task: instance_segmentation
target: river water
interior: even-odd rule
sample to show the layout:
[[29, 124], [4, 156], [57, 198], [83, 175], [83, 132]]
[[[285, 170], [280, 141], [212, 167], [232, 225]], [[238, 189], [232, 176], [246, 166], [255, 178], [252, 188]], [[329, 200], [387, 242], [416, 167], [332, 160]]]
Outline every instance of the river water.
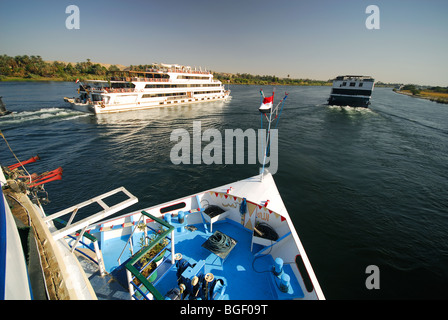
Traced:
[[[330, 92], [330, 87], [280, 87], [276, 88], [276, 102], [287, 90], [289, 94], [279, 122], [278, 170], [274, 178], [327, 299], [448, 299], [448, 106], [397, 94], [386, 88], [375, 88], [370, 109], [339, 108], [325, 105]], [[139, 198], [139, 202], [126, 211], [144, 208], [258, 174], [259, 164], [172, 164], [169, 153], [175, 144], [169, 137], [175, 128], [192, 131], [193, 121], [201, 121], [201, 130], [216, 129], [224, 134], [225, 129], [260, 129], [258, 109], [260, 99], [259, 86], [230, 86], [233, 98], [229, 103], [218, 102], [97, 116], [76, 112], [65, 105], [63, 96], [75, 96], [76, 84], [60, 82], [38, 83], [0, 82], [0, 95], [9, 110], [15, 113], [0, 118], [0, 127], [14, 152], [23, 161], [39, 153], [41, 161], [27, 166], [29, 171], [40, 173], [62, 167], [64, 171], [62, 180], [45, 184], [51, 201], [44, 209], [50, 214], [118, 187], [123, 186]], [[370, 274], [365, 270], [373, 264], [379, 272], [379, 289], [367, 289], [366, 282]], [[17, 162], [3, 141], [0, 147], [0, 161], [3, 166]], [[273, 87], [266, 86], [262, 88], [268, 95]]]

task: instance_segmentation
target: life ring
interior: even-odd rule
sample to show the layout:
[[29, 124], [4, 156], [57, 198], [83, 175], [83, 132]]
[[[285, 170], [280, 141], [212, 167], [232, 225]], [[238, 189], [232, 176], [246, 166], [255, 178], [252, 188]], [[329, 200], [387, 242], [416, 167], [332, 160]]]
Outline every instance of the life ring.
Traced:
[[104, 102], [101, 102], [100, 106], [102, 107], [100, 108], [105, 108]]

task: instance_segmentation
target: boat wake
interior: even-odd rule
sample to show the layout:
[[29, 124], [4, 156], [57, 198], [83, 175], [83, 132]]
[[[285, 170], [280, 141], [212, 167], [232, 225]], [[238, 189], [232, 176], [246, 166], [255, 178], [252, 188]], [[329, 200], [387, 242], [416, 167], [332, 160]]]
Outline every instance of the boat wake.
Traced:
[[57, 121], [70, 120], [75, 119], [81, 117], [89, 116], [89, 114], [70, 109], [64, 108], [41, 108], [41, 109], [33, 111], [14, 112], [8, 115], [4, 116], [0, 118], [0, 124], [3, 126], [8, 125], [21, 124], [38, 121], [59, 120]]
[[387, 112], [382, 110], [380, 114], [406, 121], [410, 123], [440, 132], [446, 135], [448, 134], [448, 129], [447, 131], [446, 126], [443, 122], [439, 123], [435, 121], [428, 120], [417, 117], [416, 118], [412, 118], [408, 115], [402, 116], [403, 115], [394, 114], [390, 112]]
[[332, 110], [346, 112], [346, 113], [355, 114], [353, 113], [362, 114], [371, 114], [375, 113], [374, 111], [369, 108], [361, 107], [352, 107], [347, 105], [347, 106], [332, 105], [328, 105], [328, 108]]

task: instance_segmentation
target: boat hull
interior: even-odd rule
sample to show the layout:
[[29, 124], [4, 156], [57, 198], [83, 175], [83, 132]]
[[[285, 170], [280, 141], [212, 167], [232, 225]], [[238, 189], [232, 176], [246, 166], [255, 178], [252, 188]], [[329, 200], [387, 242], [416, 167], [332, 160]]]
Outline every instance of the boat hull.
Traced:
[[361, 107], [368, 108], [370, 104], [370, 97], [362, 96], [347, 96], [331, 95], [329, 99], [328, 100], [328, 104], [331, 105], [342, 106]]
[[160, 102], [160, 100], [148, 102], [141, 102], [126, 104], [116, 104], [118, 105], [110, 104], [105, 105], [103, 104], [78, 103], [71, 99], [65, 98], [64, 100], [70, 104], [72, 108], [78, 111], [91, 113], [96, 114], [118, 113], [122, 112], [140, 110], [164, 107], [168, 107], [172, 106], [194, 104], [217, 101], [227, 101], [231, 99], [231, 97], [228, 93], [224, 95], [219, 97], [192, 98], [169, 101], [164, 100]]

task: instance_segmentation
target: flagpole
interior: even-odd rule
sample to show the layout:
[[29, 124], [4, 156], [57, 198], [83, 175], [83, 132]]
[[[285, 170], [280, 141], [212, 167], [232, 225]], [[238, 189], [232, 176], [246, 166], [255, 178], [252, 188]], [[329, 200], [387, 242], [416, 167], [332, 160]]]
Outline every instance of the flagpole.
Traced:
[[[265, 167], [266, 160], [267, 156], [268, 148], [270, 137], [270, 131], [272, 119], [272, 110], [273, 112], [272, 108], [271, 110], [268, 122], [269, 122], [268, 127], [266, 138], [266, 145], [263, 160], [263, 164], [260, 176], [261, 176], [261, 180], [262, 182], [263, 178]], [[275, 89], [273, 90], [272, 99], [272, 105], [274, 105], [274, 99]]]
[[[266, 146], [263, 160], [263, 164], [260, 176], [261, 181], [263, 181], [263, 177], [266, 161], [268, 151], [270, 148], [270, 132], [272, 120], [272, 114], [274, 110], [274, 108], [273, 108], [270, 113], [269, 119], [268, 122], [269, 122], [267, 135], [266, 138]], [[278, 104], [275, 108], [275, 110], [277, 110], [281, 103], [282, 105], [276, 121], [275, 128], [277, 128], [278, 123], [281, 113], [283, 109], [284, 103], [288, 95], [285, 91], [285, 97]], [[273, 94], [274, 96], [274, 91]], [[262, 148], [263, 150], [263, 145]]]
[[[261, 89], [260, 88], [261, 99], [260, 104], [263, 104], [264, 94], [263, 90]], [[260, 113], [261, 129], [263, 129], [263, 113]], [[264, 150], [263, 145], [263, 139], [261, 139], [261, 150]]]
[[265, 168], [265, 166], [267, 155], [268, 146], [270, 134], [271, 120], [272, 114], [271, 112], [268, 127], [268, 129], [266, 139], [266, 146], [264, 154], [262, 170], [260, 175], [261, 181], [263, 181], [263, 177]]
[[78, 79], [77, 80], [75, 83], [78, 83], [79, 82], [82, 87], [83, 87], [86, 92], [87, 92], [87, 89], [85, 88], [83, 83]]

